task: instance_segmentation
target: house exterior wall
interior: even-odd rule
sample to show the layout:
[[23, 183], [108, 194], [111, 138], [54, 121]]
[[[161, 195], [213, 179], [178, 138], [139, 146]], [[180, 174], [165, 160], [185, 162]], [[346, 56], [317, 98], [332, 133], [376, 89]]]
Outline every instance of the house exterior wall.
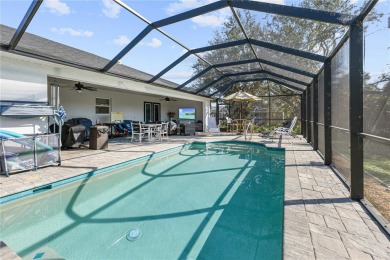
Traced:
[[[22, 61], [15, 61], [4, 56], [2, 51], [0, 55], [1, 60], [0, 65], [0, 101], [17, 101], [40, 102], [47, 102], [47, 75], [39, 70], [34, 70], [34, 63], [25, 63]], [[33, 134], [44, 133], [48, 131], [48, 121], [47, 117], [36, 117], [28, 119], [19, 119], [0, 117], [0, 128], [6, 129], [15, 132], [22, 134]]]
[[101, 98], [106, 98], [110, 99], [111, 108], [111, 112], [124, 112], [124, 119], [140, 121], [144, 121], [144, 102], [161, 103], [161, 120], [166, 121], [168, 120], [167, 112], [172, 111], [176, 113], [174, 120], [177, 119], [179, 107], [196, 107], [196, 118], [203, 121], [202, 102], [185, 100], [166, 102], [159, 97], [147, 96], [140, 94], [117, 92], [116, 91], [99, 89], [95, 92], [87, 91], [80, 93], [71, 90], [71, 88], [60, 88], [60, 103], [64, 108], [67, 114], [67, 119], [79, 117], [89, 118], [94, 124], [98, 119], [100, 123], [110, 123], [110, 115], [106, 115], [96, 114], [95, 107], [96, 101], [96, 97]]
[[[60, 89], [60, 104], [66, 106], [67, 118], [78, 117], [87, 117], [96, 122], [95, 105], [95, 97], [101, 97], [110, 96], [112, 99], [112, 112], [124, 112], [127, 119], [143, 120], [143, 102], [146, 101], [161, 103], [161, 115], [163, 120], [167, 118], [167, 111], [177, 111], [179, 104], [174, 102], [164, 103], [166, 102], [150, 95], [168, 96], [172, 98], [185, 99], [189, 101], [182, 101], [185, 107], [197, 107], [197, 117], [202, 117], [205, 123], [206, 114], [204, 111], [209, 105], [209, 99], [181, 92], [144, 83], [120, 78], [92, 71], [83, 70], [63, 65], [1, 51], [0, 54], [1, 61], [0, 66], [1, 71], [0, 80], [1, 87], [0, 96], [0, 101], [14, 100], [21, 101], [48, 102], [50, 99], [48, 78], [57, 78], [83, 82], [86, 86], [89, 84], [104, 86], [106, 90], [100, 90], [92, 95], [87, 97], [85, 91], [78, 96], [69, 89]], [[48, 119], [38, 117], [30, 119], [12, 119], [0, 117], [0, 127], [5, 129], [23, 134], [31, 134], [48, 132]], [[103, 118], [104, 122], [108, 118]], [[134, 93], [125, 93], [130, 91]], [[149, 93], [145, 96], [143, 93]]]

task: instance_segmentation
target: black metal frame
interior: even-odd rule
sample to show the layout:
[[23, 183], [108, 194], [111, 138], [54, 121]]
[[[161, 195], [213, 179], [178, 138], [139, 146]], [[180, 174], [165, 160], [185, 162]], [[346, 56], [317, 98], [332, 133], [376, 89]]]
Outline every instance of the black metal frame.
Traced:
[[313, 150], [318, 150], [318, 77], [317, 75], [314, 79], [312, 87], [313, 93], [312, 92], [313, 108], [313, 112], [312, 110], [313, 116], [313, 122], [312, 126], [313, 128], [313, 132], [314, 136], [312, 137], [313, 141], [312, 140], [313, 146]]
[[[226, 75], [217, 69], [221, 66], [211, 64], [207, 61], [197, 54], [201, 52], [246, 44], [250, 47], [255, 58], [253, 61], [258, 63], [262, 69], [262, 63], [277, 67], [289, 71], [311, 77], [313, 77], [312, 73], [303, 71], [298, 69], [265, 60], [259, 58], [253, 46], [258, 46], [293, 55], [322, 62], [327, 61], [327, 57], [271, 43], [249, 38], [234, 8], [238, 8], [292, 17], [342, 25], [350, 25], [360, 17], [332, 12], [304, 8], [251, 1], [231, 1], [229, 0], [216, 2], [175, 15], [152, 23], [125, 4], [118, 0], [114, 1], [147, 24], [143, 31], [139, 34], [123, 49], [99, 71], [106, 73], [117, 63], [148, 34], [154, 29], [189, 51], [164, 69], [150, 80], [146, 83], [153, 83], [176, 65], [192, 54], [196, 55], [200, 59], [212, 67], [209, 69], [215, 69], [223, 75]], [[164, 32], [159, 28], [175, 23], [217, 10], [221, 9], [226, 7], [230, 8], [245, 37], [245, 39], [227, 43], [195, 49], [190, 49], [179, 42], [175, 39]], [[38, 9], [42, 0], [35, 0], [27, 13], [24, 20], [19, 27], [18, 31], [14, 35], [15, 40], [12, 41], [8, 49], [13, 50], [16, 46], [18, 41], [22, 36], [29, 23]], [[200, 73], [186, 82], [188, 83], [207, 72]], [[179, 89], [183, 88], [184, 83], [177, 88]]]
[[363, 132], [363, 72], [364, 74], [363, 65], [363, 52], [364, 48], [363, 37], [363, 22], [359, 21], [351, 26], [350, 31], [350, 41], [349, 68], [350, 72], [349, 77], [350, 86], [349, 87], [349, 102], [350, 110], [349, 108], [350, 138], [350, 158], [351, 180], [351, 198], [356, 199], [360, 199], [364, 197], [364, 191], [363, 142], [363, 138], [358, 134]]
[[306, 90], [306, 138], [308, 143], [311, 143], [311, 93], [310, 88], [309, 86]]
[[245, 60], [233, 62], [218, 64], [210, 66], [200, 72], [185, 82], [180, 85], [177, 89], [181, 89], [189, 83], [203, 75], [209, 71], [214, 68], [221, 68], [230, 66], [241, 65], [260, 62], [260, 63], [275, 67], [281, 69], [294, 73], [304, 76], [312, 78], [316, 76], [316, 74], [284, 65], [270, 61], [262, 59], [251, 59], [249, 60]]
[[[248, 40], [246, 39], [228, 42], [200, 48], [193, 49], [188, 52], [184, 54], [161, 71], [149, 81], [149, 83], [154, 82], [190, 55], [190, 53], [195, 54], [232, 47], [235, 47], [245, 45], [249, 45], [253, 51], [255, 55], [257, 62], [259, 62], [261, 68], [261, 64], [257, 55], [252, 46], [253, 45], [292, 55], [316, 61], [323, 62], [327, 61], [327, 57], [320, 55], [295, 49], [274, 44], [266, 42], [248, 38]], [[182, 84], [177, 88], [182, 88], [184, 84]], [[215, 69], [217, 69], [216, 65], [211, 66]], [[197, 78], [195, 77], [191, 81]], [[187, 84], [190, 82], [188, 80]]]
[[351, 25], [355, 18], [354, 16], [332, 12], [304, 8], [289, 6], [283, 6], [275, 4], [259, 2], [255, 1], [234, 1], [233, 4], [234, 7], [239, 8], [256, 11], [275, 14], [280, 15], [292, 17], [312, 20], [321, 22], [337, 24], [344, 25]]
[[306, 117], [306, 89], [301, 95], [301, 132], [303, 136], [303, 138], [306, 138], [306, 122], [307, 124]]
[[324, 164], [329, 166], [332, 162], [332, 136], [331, 125], [332, 121], [331, 104], [331, 90], [332, 92], [331, 83], [331, 61], [327, 61], [324, 66], [324, 94], [323, 92], [324, 98], [324, 148], [325, 152], [324, 157]]
[[28, 26], [32, 20], [39, 8], [43, 0], [33, 0], [33, 1], [30, 6], [25, 15], [19, 26], [15, 32], [10, 42], [8, 50], [13, 51], [19, 42], [21, 38], [25, 32]]
[[[225, 74], [217, 79], [214, 80], [209, 83], [205, 86], [195, 92], [197, 94], [214, 85], [227, 77], [238, 76], [243, 75], [264, 74], [270, 75], [282, 79], [298, 84], [303, 85], [301, 86], [306, 87], [307, 82], [304, 82], [291, 78], [275, 73], [265, 70], [256, 70], [254, 71], [242, 72]], [[260, 78], [260, 80], [264, 80], [266, 79], [289, 88], [295, 91], [303, 91], [303, 89], [300, 89], [291, 85], [287, 83], [270, 78]], [[254, 78], [256, 79], [249, 79], [232, 81], [233, 83], [244, 82], [259, 81], [259, 79]]]

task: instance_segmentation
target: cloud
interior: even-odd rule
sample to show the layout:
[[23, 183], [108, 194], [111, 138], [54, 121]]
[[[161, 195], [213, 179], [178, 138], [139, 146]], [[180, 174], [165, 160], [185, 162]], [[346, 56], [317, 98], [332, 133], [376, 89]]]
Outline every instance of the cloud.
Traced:
[[183, 11], [191, 9], [196, 8], [209, 3], [213, 1], [201, 0], [202, 1], [196, 0], [179, 0], [179, 1], [171, 3], [168, 6], [165, 10], [165, 12], [169, 15], [173, 15]]
[[61, 0], [46, 0], [42, 3], [44, 3], [45, 7], [49, 9], [51, 13], [58, 15], [65, 15], [70, 14], [70, 9], [68, 5], [65, 3], [59, 1]]
[[71, 36], [76, 36], [89, 37], [93, 36], [94, 33], [90, 31], [82, 30], [77, 30], [70, 28], [51, 28], [51, 31], [60, 34], [69, 34]]
[[[222, 25], [232, 14], [229, 8], [225, 8], [220, 10], [214, 11], [206, 14], [191, 18], [191, 21], [196, 24], [190, 27], [193, 29], [197, 29], [197, 26], [202, 27], [217, 27]], [[209, 4], [217, 0], [179, 0], [169, 4], [165, 11], [168, 15], [172, 15], [186, 11], [195, 8]], [[271, 3], [278, 4], [284, 4], [286, 0], [255, 0], [255, 1]]]
[[110, 18], [118, 18], [121, 7], [113, 1], [111, 0], [102, 0], [104, 7], [102, 10], [102, 11], [104, 14], [106, 16]]
[[146, 43], [146, 46], [153, 47], [151, 48], [156, 48], [162, 45], [162, 43], [159, 39], [155, 38], [152, 38], [152, 40], [150, 42]]
[[118, 38], [113, 40], [116, 45], [118, 45], [122, 46], [126, 45], [130, 43], [130, 39], [128, 39], [128, 37], [124, 35], [120, 35]]
[[180, 72], [167, 72], [165, 76], [164, 77], [164, 78], [169, 79], [189, 79], [193, 74], [193, 72], [191, 71], [184, 71]]
[[208, 26], [212, 27], [216, 27], [220, 26], [225, 22], [228, 17], [224, 15], [200, 15], [202, 16], [198, 16], [191, 19], [193, 22], [202, 27], [208, 27]]
[[[165, 12], [169, 15], [173, 15], [182, 12], [195, 8], [209, 4], [218, 1], [216, 0], [180, 0], [169, 4], [167, 8], [165, 8]], [[285, 0], [253, 0], [255, 1], [271, 3], [278, 4], [285, 4]]]

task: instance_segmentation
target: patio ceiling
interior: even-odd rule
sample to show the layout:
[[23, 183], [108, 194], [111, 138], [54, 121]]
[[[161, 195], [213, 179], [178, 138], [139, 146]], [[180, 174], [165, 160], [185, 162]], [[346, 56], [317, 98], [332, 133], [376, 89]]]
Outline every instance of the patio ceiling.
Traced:
[[[321, 10], [246, 0], [227, 0], [217, 1], [168, 17], [151, 22], [128, 5], [120, 0], [114, 0], [117, 4], [139, 20], [137, 26], [138, 32], [128, 44], [111, 59], [104, 58], [81, 50], [74, 46], [65, 46], [34, 35], [27, 30], [34, 17], [39, 15], [39, 10], [43, 0], [33, 0], [17, 29], [1, 25], [1, 50], [8, 51], [74, 66], [81, 68], [140, 81], [212, 98], [219, 98], [236, 83], [267, 81], [283, 86], [298, 93], [302, 93], [317, 75], [326, 61], [331, 59], [343, 43], [349, 39], [349, 27], [377, 1], [373, 0], [368, 1], [355, 11], [356, 15], [348, 13], [339, 13], [328, 10]], [[240, 14], [241, 10], [247, 10], [256, 20], [265, 19], [264, 15], [288, 17], [296, 22], [307, 21], [307, 31], [312, 30], [313, 23], [322, 24], [336, 29], [345, 36], [339, 38], [328, 53], [312, 52], [303, 46], [291, 47], [288, 42], [279, 41], [278, 37], [269, 38], [259, 35], [248, 29], [246, 24], [242, 20]], [[184, 35], [172, 36], [161, 29], [164, 27], [172, 32], [171, 27], [176, 25], [223, 9], [229, 16], [233, 18], [240, 30], [238, 39], [217, 44], [189, 49], [182, 41]], [[137, 51], [136, 47], [142, 45], [142, 41], [148, 36], [156, 33], [164, 37], [177, 46], [182, 48], [186, 51], [173, 61], [166, 61], [166, 65], [157, 74], [145, 73], [136, 68], [121, 64], [122, 59]], [[163, 77], [184, 63], [190, 58], [200, 64], [202, 69], [195, 71], [182, 83], [173, 82]], [[144, 2], [143, 5], [153, 5], [153, 2]], [[74, 54], [73, 59], [68, 57], [70, 51]], [[139, 25], [139, 21], [147, 25], [143, 28]], [[316, 46], [322, 42], [314, 42]], [[294, 37], [293, 31], [290, 38]], [[59, 48], [63, 53], [59, 54]]]

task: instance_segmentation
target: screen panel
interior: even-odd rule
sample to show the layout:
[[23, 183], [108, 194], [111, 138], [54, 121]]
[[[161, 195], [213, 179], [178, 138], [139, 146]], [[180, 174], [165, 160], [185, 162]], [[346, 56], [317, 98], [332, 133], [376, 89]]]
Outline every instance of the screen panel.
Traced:
[[[339, 51], [332, 60], [331, 74], [332, 78], [332, 85], [331, 96], [332, 108], [331, 112], [332, 120], [332, 125], [341, 128], [349, 129], [349, 39]], [[348, 181], [350, 184], [350, 133], [339, 129], [332, 129], [332, 162], [336, 168]]]
[[[390, 76], [389, 53], [389, 30], [388, 17], [385, 10], [389, 10], [390, 6], [390, 1], [379, 1], [371, 12], [364, 21], [365, 28], [364, 41], [365, 45], [364, 66], [363, 113], [363, 131], [368, 134], [383, 138], [390, 138]], [[384, 143], [380, 142], [376, 139], [364, 139], [364, 195], [366, 199], [370, 201], [386, 220], [390, 222], [390, 195], [389, 191], [390, 183], [390, 146], [388, 142]]]
[[339, 51], [332, 60], [331, 74], [332, 78], [331, 103], [332, 105], [332, 125], [343, 128], [349, 129], [349, 39]]
[[162, 78], [173, 82], [178, 84], [182, 84], [183, 83], [192, 77], [196, 75], [198, 63], [202, 63], [205, 65], [201, 66], [204, 67], [208, 66], [206, 65], [200, 60], [194, 55], [190, 55], [185, 59], [170, 70], [162, 76]]
[[130, 51], [121, 59], [121, 63], [152, 75], [156, 75], [187, 52], [187, 50], [183, 48], [167, 37], [159, 32], [154, 30], [145, 37]]
[[255, 62], [251, 63], [238, 65], [234, 65], [222, 67], [218, 67], [218, 69], [224, 73], [228, 73], [231, 74], [240, 72], [244, 72], [260, 70], [262, 69], [260, 66], [259, 62]]
[[224, 75], [218, 71], [214, 69], [212, 69], [210, 70], [201, 76], [190, 82], [181, 89], [186, 90], [192, 92], [196, 92], [209, 84], [215, 80], [216, 80], [222, 77]]
[[390, 219], [390, 211], [389, 213], [390, 205], [390, 194], [388, 191], [388, 187], [390, 187], [390, 161], [389, 157], [390, 151], [390, 146], [385, 144], [369, 140], [364, 140], [364, 195], [387, 220], [388, 222]]
[[[276, 80], [287, 84], [288, 85], [289, 85], [298, 89], [301, 89], [302, 91], [306, 89], [306, 87], [300, 84], [295, 83], [290, 81], [285, 80], [278, 77], [273, 76], [269, 75], [267, 75], [267, 78]], [[295, 90], [291, 89], [296, 92], [298, 91], [296, 90]]]
[[389, 32], [388, 16], [385, 11], [390, 9], [390, 3], [379, 1], [371, 13], [377, 14], [375, 19], [371, 19], [372, 15], [369, 15], [364, 22], [366, 30], [364, 37], [365, 46], [364, 65], [364, 87], [363, 94], [364, 110], [363, 114], [364, 126], [364, 132], [369, 134], [376, 135], [381, 137], [390, 138], [390, 75], [389, 52], [389, 43], [390, 39]]
[[332, 163], [337, 170], [341, 173], [350, 185], [351, 178], [350, 163], [350, 136], [349, 132], [344, 131], [339, 129], [332, 129]]
[[199, 53], [203, 58], [209, 62], [214, 65], [219, 64], [231, 62], [243, 60], [255, 59], [255, 57], [248, 44], [245, 44], [241, 45], [230, 47], [219, 49]]
[[247, 34], [249, 38], [296, 49], [304, 51], [328, 56], [341, 39], [348, 29], [348, 26], [339, 25], [293, 17], [289, 17], [273, 14], [268, 14], [260, 12], [235, 8], [236, 12], [240, 18]]
[[264, 69], [278, 74], [284, 76], [305, 82], [307, 84], [309, 84], [313, 79], [309, 77], [305, 76], [292, 72], [282, 69], [272, 66], [263, 64], [262, 65]]
[[[238, 26], [229, 7], [227, 7], [198, 16], [162, 27], [161, 29], [188, 47], [194, 49], [206, 46], [224, 43], [236, 40], [246, 39], [241, 30], [237, 30]], [[215, 37], [215, 31], [226, 32], [218, 34], [218, 37]], [[226, 24], [232, 24], [229, 28], [225, 27]], [[191, 38], [187, 36], [191, 34]], [[231, 34], [227, 32], [232, 31]], [[194, 4], [197, 1], [193, 1]]]
[[321, 67], [323, 63], [293, 55], [289, 54], [258, 46], [253, 46], [259, 58], [284, 65], [313, 73], [316, 73]]
[[[56, 4], [57, 1], [44, 1], [32, 20], [26, 31], [53, 41], [85, 51], [92, 53], [107, 59], [112, 59], [137, 35], [146, 27], [145, 23], [128, 12], [115, 3], [107, 6], [97, 1], [91, 1], [87, 3], [83, 1], [64, 0]], [[133, 30], [124, 30], [123, 24], [131, 24]], [[25, 36], [20, 40], [22, 41]]]

